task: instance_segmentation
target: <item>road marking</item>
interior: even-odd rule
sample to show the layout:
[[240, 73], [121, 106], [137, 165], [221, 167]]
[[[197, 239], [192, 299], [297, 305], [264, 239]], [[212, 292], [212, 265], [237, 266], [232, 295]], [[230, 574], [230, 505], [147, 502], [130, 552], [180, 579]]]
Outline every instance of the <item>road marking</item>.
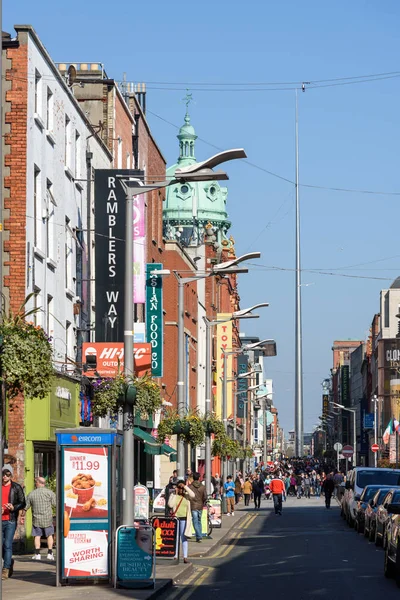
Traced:
[[233, 536], [232, 537], [230, 541], [231, 543], [226, 547], [224, 547], [214, 556], [211, 558], [224, 558], [228, 556], [233, 550], [239, 540], [240, 539], [241, 539], [244, 534], [244, 532], [240, 532]]
[[[175, 590], [168, 596], [169, 600], [175, 600], [183, 594], [187, 597], [186, 595], [190, 590], [185, 591], [188, 586], [192, 585], [199, 575], [201, 576], [206, 571], [207, 567], [199, 566], [200, 567], [195, 566], [194, 570], [182, 584], [178, 584]], [[180, 587], [184, 585], [184, 588]], [[192, 589], [191, 593], [194, 591]], [[194, 584], [195, 586], [198, 584]]]
[[186, 600], [195, 592], [197, 588], [203, 584], [204, 582], [209, 576], [213, 570], [213, 567], [203, 567], [201, 568], [205, 571], [200, 574], [201, 575], [196, 577], [196, 580], [191, 589], [189, 589], [185, 592], [183, 594], [180, 598], [180, 600]]
[[246, 523], [243, 523], [243, 527], [242, 525], [241, 529], [247, 529], [254, 521], [257, 517], [257, 515], [252, 515]]

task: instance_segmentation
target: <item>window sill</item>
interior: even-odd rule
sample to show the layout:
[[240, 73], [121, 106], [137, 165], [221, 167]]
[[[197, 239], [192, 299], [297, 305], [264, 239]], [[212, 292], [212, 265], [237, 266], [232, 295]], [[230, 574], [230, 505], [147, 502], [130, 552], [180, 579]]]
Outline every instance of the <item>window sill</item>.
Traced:
[[66, 295], [71, 301], [73, 299], [75, 294], [74, 293], [73, 291], [72, 291], [68, 288], [65, 289]]
[[77, 189], [81, 192], [82, 192], [84, 188], [82, 182], [78, 181], [75, 181], [75, 185]]
[[56, 142], [56, 140], [52, 131], [48, 130], [46, 130], [46, 136], [49, 142], [52, 146], [55, 146]]
[[39, 259], [44, 260], [46, 257], [44, 252], [37, 247], [34, 247], [33, 252], [34, 252], [34, 256]]
[[49, 258], [47, 258], [46, 262], [48, 267], [53, 270], [55, 270], [57, 266], [57, 264], [53, 259]]
[[39, 114], [35, 112], [34, 114], [34, 118], [35, 122], [41, 130], [42, 132], [45, 128], [45, 124], [43, 120]]
[[66, 176], [72, 181], [74, 178], [73, 174], [71, 170], [68, 166], [65, 166], [64, 169]]

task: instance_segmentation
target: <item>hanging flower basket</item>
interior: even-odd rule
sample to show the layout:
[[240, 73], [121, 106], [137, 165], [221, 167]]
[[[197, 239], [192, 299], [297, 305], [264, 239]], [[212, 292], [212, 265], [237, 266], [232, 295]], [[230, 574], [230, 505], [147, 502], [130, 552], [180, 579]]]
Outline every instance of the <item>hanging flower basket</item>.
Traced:
[[52, 350], [51, 340], [40, 326], [36, 326], [31, 322], [26, 322], [26, 317], [40, 309], [34, 309], [26, 312], [25, 307], [34, 294], [29, 294], [17, 314], [2, 312], [0, 327], [0, 335], [2, 339], [2, 376], [6, 386], [6, 394], [10, 399], [23, 392], [25, 396], [32, 398], [44, 398], [50, 391], [55, 373], [52, 360]]
[[176, 411], [170, 411], [165, 414], [158, 427], [158, 439], [163, 442], [168, 437], [175, 434], [180, 435], [185, 441], [193, 446], [201, 445], [204, 441], [204, 432], [203, 421], [196, 411], [183, 417], [179, 416]]
[[135, 394], [133, 402], [135, 409], [140, 415], [142, 419], [146, 419], [162, 406], [160, 387], [152, 380], [151, 375], [147, 375], [137, 378], [128, 378], [121, 373], [114, 378], [99, 378], [92, 383], [94, 392], [92, 411], [94, 415], [100, 417], [105, 417], [108, 413], [114, 415], [121, 410], [125, 400], [125, 394], [129, 386], [134, 388]]
[[214, 434], [219, 436], [225, 433], [224, 425], [222, 421], [216, 417], [215, 413], [209, 413], [203, 418], [203, 423], [204, 429], [207, 434]]

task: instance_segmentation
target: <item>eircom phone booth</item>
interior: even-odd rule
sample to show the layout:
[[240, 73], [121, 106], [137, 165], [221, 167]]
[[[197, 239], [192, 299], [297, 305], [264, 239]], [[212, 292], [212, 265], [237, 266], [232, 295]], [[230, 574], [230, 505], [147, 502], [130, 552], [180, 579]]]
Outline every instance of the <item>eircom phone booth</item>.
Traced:
[[121, 524], [122, 506], [122, 489], [121, 485], [122, 465], [122, 434], [113, 429], [84, 428], [56, 430], [57, 452], [57, 529], [56, 533], [57, 547], [57, 571], [56, 582], [57, 586], [86, 581], [112, 581], [114, 565], [113, 535]]

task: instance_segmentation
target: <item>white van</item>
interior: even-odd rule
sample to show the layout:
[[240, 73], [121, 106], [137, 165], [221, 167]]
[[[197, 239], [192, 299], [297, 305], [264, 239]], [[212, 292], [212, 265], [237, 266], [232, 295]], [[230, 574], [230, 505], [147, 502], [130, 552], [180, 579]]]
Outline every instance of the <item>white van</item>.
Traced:
[[382, 487], [389, 486], [396, 486], [400, 485], [400, 470], [386, 468], [364, 467], [356, 467], [348, 473], [345, 492], [342, 499], [341, 507], [341, 514], [347, 521], [349, 525], [354, 526], [357, 504], [363, 490], [368, 485], [382, 485]]

